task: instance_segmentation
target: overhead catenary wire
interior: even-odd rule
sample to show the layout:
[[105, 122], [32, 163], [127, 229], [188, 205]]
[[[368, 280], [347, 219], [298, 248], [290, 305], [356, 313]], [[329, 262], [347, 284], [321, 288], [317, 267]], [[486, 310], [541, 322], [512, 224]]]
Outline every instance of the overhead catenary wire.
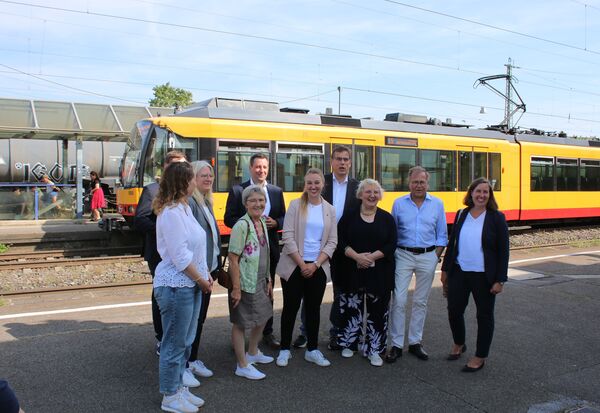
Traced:
[[510, 29], [462, 17], [453, 15], [435, 10], [413, 5], [395, 0], [381, 0], [385, 2], [426, 12], [457, 20], [508, 33], [551, 44], [593, 54], [600, 55], [599, 51], [584, 48], [566, 43], [544, 38]]

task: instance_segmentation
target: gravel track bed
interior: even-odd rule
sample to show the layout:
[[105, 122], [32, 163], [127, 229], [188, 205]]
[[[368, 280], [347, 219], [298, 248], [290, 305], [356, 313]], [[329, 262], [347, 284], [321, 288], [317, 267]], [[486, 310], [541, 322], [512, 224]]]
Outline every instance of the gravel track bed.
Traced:
[[[46, 268], [0, 271], [0, 296], [4, 293], [50, 288], [54, 288], [93, 285], [105, 285], [115, 283], [124, 283], [138, 281], [150, 281], [151, 279], [146, 263], [141, 260], [139, 262], [125, 263], [118, 263], [64, 267], [59, 266]], [[585, 229], [571, 229], [541, 230], [524, 234], [512, 235], [510, 239], [511, 248], [524, 247], [529, 247], [533, 248], [541, 244], [575, 243], [589, 241], [595, 241], [600, 242], [600, 228], [593, 227]]]

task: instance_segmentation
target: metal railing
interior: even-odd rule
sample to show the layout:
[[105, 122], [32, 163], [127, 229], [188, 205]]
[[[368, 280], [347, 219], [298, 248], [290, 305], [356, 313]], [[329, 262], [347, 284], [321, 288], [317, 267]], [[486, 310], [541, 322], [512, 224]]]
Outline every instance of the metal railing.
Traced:
[[76, 194], [76, 185], [72, 184], [56, 184], [32, 183], [0, 183], [0, 220], [32, 220], [66, 218], [71, 219], [76, 217], [76, 210], [75, 206]]

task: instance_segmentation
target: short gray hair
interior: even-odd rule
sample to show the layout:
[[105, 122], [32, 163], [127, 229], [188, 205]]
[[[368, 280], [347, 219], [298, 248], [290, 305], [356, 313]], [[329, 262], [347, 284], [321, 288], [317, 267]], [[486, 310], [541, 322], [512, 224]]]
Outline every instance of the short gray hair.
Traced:
[[242, 202], [245, 207], [245, 205], [247, 200], [250, 196], [254, 194], [258, 194], [262, 196], [265, 200], [266, 202], [266, 195], [262, 188], [260, 186], [256, 185], [250, 185], [243, 190], [242, 195]]
[[380, 201], [383, 197], [384, 191], [382, 187], [378, 181], [374, 179], [369, 178], [363, 179], [359, 184], [356, 191], [356, 196], [359, 200], [366, 186], [376, 186], [378, 189], [380, 193]]
[[427, 170], [421, 166], [415, 166], [411, 168], [410, 168], [408, 172], [408, 176], [409, 180], [413, 174], [421, 173], [425, 173], [426, 175], [426, 179], [429, 180], [430, 175], [428, 171], [427, 173]]

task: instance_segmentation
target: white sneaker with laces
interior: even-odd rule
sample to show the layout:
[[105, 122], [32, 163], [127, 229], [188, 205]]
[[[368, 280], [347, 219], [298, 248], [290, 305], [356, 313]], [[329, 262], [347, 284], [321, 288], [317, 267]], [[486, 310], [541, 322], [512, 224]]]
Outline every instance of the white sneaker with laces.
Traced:
[[369, 361], [370, 359], [370, 364], [373, 366], [379, 367], [383, 365], [383, 361], [379, 354], [375, 354], [370, 354], [368, 357]]
[[259, 349], [255, 355], [251, 355], [248, 353], [246, 353], [246, 359], [248, 363], [255, 364], [268, 364], [274, 361], [274, 358], [263, 354]]
[[183, 386], [190, 387], [194, 388], [200, 386], [201, 383], [195, 378], [193, 374], [189, 368], [186, 368], [183, 373], [182, 378]]
[[316, 349], [312, 351], [306, 351], [304, 357], [306, 361], [317, 364], [318, 366], [325, 367], [330, 366], [331, 363], [330, 363], [318, 349]]
[[189, 370], [191, 370], [195, 375], [206, 378], [213, 376], [213, 372], [205, 366], [203, 362], [199, 360], [197, 360], [190, 363], [189, 364]]
[[354, 351], [348, 348], [344, 348], [341, 353], [341, 356], [345, 358], [349, 358], [353, 357], [354, 353]]
[[289, 361], [292, 357], [290, 350], [280, 350], [280, 352], [277, 358], [276, 362], [277, 366], [283, 367], [287, 366]]
[[197, 407], [202, 407], [205, 403], [205, 401], [201, 398], [197, 396], [190, 392], [189, 388], [184, 386], [182, 389], [182, 392], [186, 400], [192, 404]]
[[164, 411], [176, 413], [194, 413], [198, 412], [198, 407], [190, 403], [185, 397], [181, 388], [175, 394], [168, 396], [164, 395], [161, 405], [161, 409]]
[[238, 365], [235, 372], [235, 375], [246, 378], [252, 380], [258, 380], [263, 379], [267, 376], [255, 368], [252, 364], [248, 363], [247, 367], [242, 367]]

